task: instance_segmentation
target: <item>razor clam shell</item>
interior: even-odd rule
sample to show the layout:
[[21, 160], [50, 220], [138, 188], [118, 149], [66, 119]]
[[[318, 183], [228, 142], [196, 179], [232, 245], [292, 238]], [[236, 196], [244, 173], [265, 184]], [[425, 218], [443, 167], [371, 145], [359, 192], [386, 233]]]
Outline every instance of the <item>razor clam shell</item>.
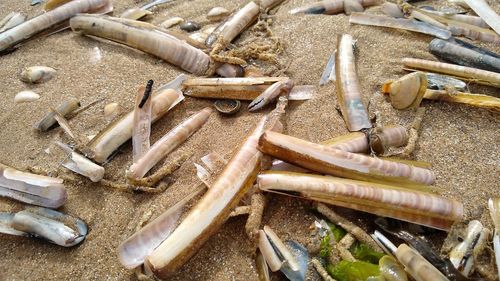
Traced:
[[427, 87], [428, 89], [441, 90], [445, 90], [450, 86], [460, 91], [462, 91], [466, 90], [467, 84], [464, 82], [458, 79], [449, 76], [437, 74], [435, 73], [424, 73], [426, 74], [428, 83]]
[[455, 268], [461, 271], [465, 276], [469, 276], [472, 271], [474, 267], [475, 260], [477, 256], [478, 252], [476, 248], [478, 246], [483, 248], [487, 238], [484, 232], [484, 228], [480, 221], [473, 220], [469, 222], [467, 229], [467, 233], [465, 239], [455, 247], [452, 250], [449, 254], [449, 259]]
[[435, 174], [430, 170], [401, 163], [392, 162], [332, 148], [325, 145], [317, 144], [293, 137], [273, 132], [265, 132], [261, 137], [259, 141], [259, 149], [265, 153], [290, 163], [322, 173], [338, 176], [361, 180], [367, 180], [375, 182], [420, 187], [422, 184], [429, 185], [435, 182]]
[[[72, 98], [62, 102], [55, 110], [56, 111], [62, 116], [65, 116], [77, 109], [77, 108], [81, 106], [79, 101], [73, 98]], [[49, 113], [48, 113], [39, 121], [33, 126], [36, 129], [40, 131], [46, 131], [52, 127], [57, 122], [55, 118], [54, 117], [56, 113], [51, 110]]]
[[163, 136], [162, 138], [152, 145], [148, 151], [130, 167], [130, 175], [134, 178], [141, 178], [163, 158], [187, 140], [192, 135], [200, 129], [208, 120], [214, 109], [208, 107], [194, 114], [182, 122]]
[[0, 33], [12, 28], [24, 22], [26, 18], [26, 16], [21, 13], [17, 12], [12, 12], [6, 16], [1, 22], [0, 20]]
[[500, 72], [500, 58], [495, 57], [477, 52], [474, 50], [452, 42], [439, 39], [433, 39], [429, 44], [429, 51], [435, 56], [440, 59], [459, 65], [472, 67], [494, 72]]
[[[133, 115], [133, 110], [119, 119], [110, 124], [96, 136], [90, 142], [85, 149], [85, 155], [91, 158], [98, 163], [104, 163], [114, 151], [132, 137]], [[176, 105], [184, 99], [184, 97], [180, 91], [168, 88], [172, 85], [177, 85], [180, 81], [174, 81], [166, 85], [165, 85], [158, 89], [153, 93], [152, 100], [153, 105], [152, 112], [152, 122], [154, 122], [162, 117]]]
[[52, 208], [57, 208], [63, 205], [67, 198], [67, 193], [62, 179], [43, 176], [22, 172], [1, 164], [0, 165], [0, 196], [10, 197], [16, 200], [30, 204]]
[[14, 102], [17, 103], [21, 103], [34, 101], [39, 99], [40, 97], [39, 95], [32, 91], [28, 90], [24, 91], [22, 91], [17, 94], [16, 95], [14, 98]]
[[269, 268], [263, 255], [259, 249], [257, 249], [256, 257], [255, 259], [256, 269], [259, 277], [259, 281], [268, 281], [272, 280], [270, 278]]
[[320, 79], [319, 85], [322, 86], [326, 85], [329, 81], [334, 81], [336, 80], [335, 69], [335, 65], [336, 49], [333, 54], [329, 56], [329, 58]]
[[500, 16], [490, 7], [486, 1], [482, 0], [465, 0], [465, 1], [469, 7], [489, 25], [496, 33], [500, 35]]
[[299, 267], [297, 271], [292, 270], [288, 264], [286, 263], [282, 266], [281, 270], [290, 281], [304, 281], [308, 267], [309, 260], [309, 256], [308, 252], [306, 248], [300, 244], [292, 240], [289, 240], [284, 243], [286, 244], [297, 261]]
[[0, 233], [12, 235], [21, 236], [28, 236], [28, 234], [22, 231], [17, 230], [12, 227], [12, 222], [15, 215], [15, 213], [5, 212], [0, 212]]
[[62, 166], [74, 172], [84, 176], [88, 178], [94, 182], [99, 182], [104, 177], [105, 169], [102, 167], [94, 163], [85, 157], [73, 151], [69, 146], [65, 144], [60, 142], [56, 142], [57, 145], [69, 155], [65, 162], [62, 163]]
[[49, 80], [53, 77], [56, 72], [57, 71], [53, 68], [45, 66], [30, 66], [32, 67], [27, 67], [23, 69], [20, 75], [20, 80], [27, 83], [33, 83], [33, 84], [45, 82]]
[[84, 240], [88, 232], [87, 225], [81, 219], [49, 209], [32, 207], [15, 214], [11, 225], [17, 230], [22, 231], [43, 239], [47, 240], [52, 243], [65, 247], [75, 246]]
[[357, 131], [373, 127], [369, 119], [366, 107], [361, 98], [361, 88], [356, 71], [354, 48], [354, 41], [352, 36], [348, 34], [339, 35], [337, 42], [337, 50], [335, 58], [336, 88], [338, 103], [344, 120], [349, 131]]
[[500, 55], [494, 52], [488, 50], [484, 48], [479, 47], [467, 42], [461, 40], [456, 38], [454, 38], [454, 40], [450, 42], [452, 42], [459, 45], [477, 52], [481, 54], [486, 55], [500, 59]]
[[70, 25], [73, 31], [114, 41], [142, 51], [158, 57], [193, 74], [200, 75], [205, 75], [209, 67], [210, 57], [202, 51], [175, 37], [166, 33], [161, 29], [151, 24], [120, 18], [106, 16], [88, 15], [80, 14], [70, 19]]
[[268, 265], [272, 272], [276, 272], [277, 271], [282, 267], [283, 263], [281, 259], [279, 258], [269, 240], [267, 235], [266, 234], [263, 230], [259, 230], [259, 238], [258, 245], [260, 252], [262, 255], [267, 265]]
[[263, 229], [266, 235], [274, 249], [283, 262], [281, 269], [286, 265], [292, 271], [299, 271], [299, 264], [290, 250], [286, 246], [283, 242], [277, 235], [270, 227], [266, 225]]
[[0, 52], [4, 51], [11, 48], [28, 39], [34, 35], [55, 25], [61, 23], [79, 13], [91, 12], [105, 7], [110, 4], [110, 0], [75, 0], [54, 9], [31, 19], [4, 32], [0, 33]]
[[160, 215], [120, 244], [117, 250], [120, 263], [127, 268], [130, 269], [134, 268], [144, 263], [145, 258], [152, 253], [154, 249], [158, 247], [175, 229], [177, 222], [181, 215], [184, 207], [189, 201], [201, 193], [205, 189], [200, 189], [188, 195]]
[[407, 30], [417, 32], [434, 36], [443, 39], [449, 39], [452, 35], [450, 31], [439, 28], [426, 23], [415, 20], [407, 19], [397, 19], [389, 17], [370, 14], [360, 13], [353, 13], [350, 17], [349, 22], [352, 23], [366, 25], [385, 27]]
[[256, 20], [260, 12], [260, 6], [251, 0], [249, 3], [229, 17], [226, 21], [222, 23], [210, 34], [205, 42], [208, 47], [212, 47], [212, 46], [216, 41], [220, 41], [224, 42], [228, 45], [235, 38], [253, 22]]

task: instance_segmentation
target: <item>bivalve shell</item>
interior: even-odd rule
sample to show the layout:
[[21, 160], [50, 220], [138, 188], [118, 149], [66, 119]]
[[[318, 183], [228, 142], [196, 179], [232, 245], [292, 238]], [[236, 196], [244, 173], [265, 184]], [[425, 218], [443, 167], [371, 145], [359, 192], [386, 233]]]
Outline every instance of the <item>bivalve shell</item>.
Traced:
[[40, 83], [45, 82], [49, 80], [53, 77], [56, 72], [56, 70], [50, 67], [44, 66], [30, 66], [32, 67], [28, 67], [24, 68], [20, 75], [20, 80], [27, 83]]
[[40, 98], [40, 96], [34, 92], [29, 90], [25, 90], [27, 91], [22, 91], [17, 94], [16, 95], [14, 98], [15, 103], [19, 103], [30, 102], [34, 101]]

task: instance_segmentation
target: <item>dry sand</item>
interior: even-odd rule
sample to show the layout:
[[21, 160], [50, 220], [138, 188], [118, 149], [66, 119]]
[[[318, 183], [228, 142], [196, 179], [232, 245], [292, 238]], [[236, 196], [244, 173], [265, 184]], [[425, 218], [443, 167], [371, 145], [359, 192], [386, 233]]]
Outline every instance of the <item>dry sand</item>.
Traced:
[[[138, 85], [144, 85], [149, 78], [160, 84], [170, 81], [183, 71], [149, 55], [66, 31], [48, 37], [29, 42], [13, 53], [0, 57], [0, 87], [3, 101], [0, 105], [0, 161], [22, 170], [33, 167], [49, 172], [72, 174], [58, 166], [65, 156], [53, 145], [54, 140], [63, 138], [60, 128], [41, 134], [34, 131], [31, 126], [50, 108], [69, 96], [78, 97], [84, 105], [102, 97], [106, 100], [70, 120], [73, 131], [83, 136], [94, 135], [107, 125], [103, 115], [103, 105], [117, 101], [126, 112], [131, 109]], [[238, 115], [228, 118], [214, 114], [203, 128], [188, 140], [178, 151], [194, 154], [171, 178], [176, 182], [162, 194], [124, 193], [110, 189], [77, 176], [66, 184], [70, 198], [60, 210], [79, 216], [88, 223], [90, 231], [85, 242], [76, 247], [67, 249], [38, 240], [0, 235], [0, 280], [133, 280], [135, 275], [119, 264], [115, 248], [132, 234], [139, 219], [150, 209], [154, 217], [192, 191], [198, 184], [193, 161], [210, 152], [229, 153], [244, 137], [263, 113], [251, 114], [243, 110]], [[358, 48], [357, 67], [365, 102], [371, 101], [370, 111], [378, 113], [378, 124], [401, 124], [409, 128], [414, 112], [394, 110], [379, 93], [381, 83], [405, 74], [399, 60], [404, 57], [435, 59], [426, 49], [432, 37], [390, 29], [350, 25], [346, 15], [288, 15], [290, 9], [311, 1], [290, 0], [277, 9], [272, 30], [286, 42], [286, 54], [291, 61], [287, 74], [298, 84], [317, 84], [329, 54], [334, 50], [338, 34], [349, 33], [356, 39]], [[432, 163], [437, 179], [436, 185], [444, 196], [462, 201], [465, 206], [466, 219], [480, 219], [485, 223], [491, 224], [485, 208], [488, 197], [499, 196], [500, 159], [499, 155], [500, 131], [499, 114], [462, 105], [423, 101], [427, 113], [424, 119], [415, 159]], [[245, 216], [230, 219], [171, 280], [257, 280], [251, 252], [251, 245], [244, 232]], [[310, 101], [293, 103], [288, 112], [288, 134], [316, 142], [347, 133], [342, 117], [336, 110], [335, 86], [331, 84], [318, 89], [317, 97]], [[269, 202], [263, 223], [272, 226], [282, 239], [293, 239], [306, 243], [314, 216], [308, 209], [308, 205], [296, 199], [268, 194]], [[206, 14], [213, 6], [222, 6], [231, 10], [240, 6], [247, 1], [179, 0], [160, 9], [151, 21], [156, 24], [174, 15], [204, 23]], [[152, 143], [193, 112], [210, 105], [210, 101], [188, 98], [153, 126]], [[58, 69], [57, 76], [46, 83], [32, 86], [23, 83], [17, 78], [21, 68], [33, 65], [46, 65]], [[106, 166], [106, 178], [120, 180], [132, 161], [131, 148], [130, 143]], [[3, 0], [0, 4], [0, 18], [12, 11], [23, 11], [30, 17], [40, 14], [41, 6], [30, 7], [29, 1]], [[30, 88], [42, 96], [37, 102], [16, 105], [13, 101], [16, 92]], [[0, 198], [0, 210], [5, 211], [20, 209], [22, 205], [12, 200]], [[114, 1], [116, 13], [142, 3], [132, 0]], [[471, 91], [500, 97], [498, 89], [471, 85]], [[96, 64], [89, 62], [91, 50], [96, 47], [100, 49], [103, 58]], [[499, 53], [500, 45], [478, 44]], [[318, 280], [316, 273], [310, 269], [307, 279]], [[50, 147], [50, 155], [43, 151]]]

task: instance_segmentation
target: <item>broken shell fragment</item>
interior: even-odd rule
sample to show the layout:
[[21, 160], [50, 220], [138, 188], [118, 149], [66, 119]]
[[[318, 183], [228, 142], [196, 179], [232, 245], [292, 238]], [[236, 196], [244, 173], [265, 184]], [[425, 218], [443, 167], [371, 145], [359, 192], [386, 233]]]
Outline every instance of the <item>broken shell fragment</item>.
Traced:
[[396, 18], [403, 18], [404, 16], [403, 12], [397, 4], [389, 2], [386, 2], [381, 5], [381, 10], [385, 15]]
[[14, 99], [15, 103], [21, 103], [34, 101], [40, 98], [40, 96], [34, 92], [32, 91], [26, 90], [28, 91], [22, 91], [17, 94], [16, 95]]
[[26, 18], [26, 16], [18, 12], [12, 12], [9, 14], [4, 18], [0, 21], [0, 33], [4, 31], [14, 27], [24, 22]]
[[55, 107], [55, 112], [51, 110], [39, 121], [33, 126], [36, 129], [40, 131], [46, 131], [52, 127], [57, 122], [55, 118], [56, 112], [63, 116], [63, 117], [67, 115], [75, 110], [79, 107], [80, 107], [80, 102], [77, 100], [73, 98], [66, 100], [61, 103], [56, 109]]
[[0, 163], [0, 196], [8, 197], [25, 203], [52, 208], [57, 208], [63, 205], [67, 198], [67, 193], [62, 179], [44, 176], [23, 172]]
[[104, 168], [94, 163], [85, 157], [73, 151], [69, 146], [65, 144], [60, 142], [55, 142], [62, 150], [68, 154], [67, 160], [61, 165], [74, 172], [84, 176], [88, 178], [94, 182], [99, 182], [103, 177], [105, 172]]
[[222, 113], [223, 114], [231, 115], [236, 113], [240, 110], [241, 106], [241, 102], [238, 100], [234, 100], [222, 99], [214, 102], [214, 105], [218, 112]]
[[207, 15], [207, 19], [212, 22], [216, 22], [221, 20], [229, 16], [230, 12], [226, 9], [222, 7], [214, 7], [209, 11]]
[[484, 249], [488, 240], [489, 232], [478, 220], [473, 220], [469, 222], [467, 229], [467, 233], [465, 239], [460, 243], [450, 252], [449, 257], [450, 260], [457, 269], [462, 272], [465, 276], [469, 276], [474, 270], [474, 268], [477, 264], [479, 255]]
[[168, 19], [164, 21], [160, 24], [160, 27], [167, 29], [178, 24], [183, 22], [184, 20], [183, 18], [179, 17], [174, 17], [169, 19]]
[[50, 67], [44, 66], [31, 66], [33, 67], [28, 67], [24, 68], [20, 75], [20, 80], [27, 83], [34, 83], [32, 84], [45, 82], [49, 80], [53, 77], [56, 72], [56, 70]]
[[382, 91], [389, 94], [392, 106], [397, 109], [405, 109], [418, 107], [420, 104], [427, 88], [427, 77], [424, 73], [420, 72], [416, 72], [404, 76], [397, 80], [392, 82], [385, 83], [382, 88]]
[[81, 219], [50, 209], [38, 207], [32, 207], [16, 213], [12, 219], [11, 226], [16, 230], [24, 232], [39, 238], [44, 239], [52, 243], [65, 247], [75, 246], [84, 240], [88, 232], [87, 225]]

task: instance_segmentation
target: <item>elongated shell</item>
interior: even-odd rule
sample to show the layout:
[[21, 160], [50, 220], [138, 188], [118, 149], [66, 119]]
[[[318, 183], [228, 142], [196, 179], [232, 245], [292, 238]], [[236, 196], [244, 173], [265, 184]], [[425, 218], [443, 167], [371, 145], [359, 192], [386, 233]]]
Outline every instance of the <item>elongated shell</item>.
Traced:
[[56, 112], [59, 113], [63, 117], [67, 115], [75, 110], [80, 106], [80, 102], [77, 99], [71, 98], [70, 99], [64, 100], [60, 105], [55, 108], [55, 112], [51, 110], [50, 112], [49, 112], [33, 126], [36, 129], [40, 131], [46, 131], [52, 127], [57, 122], [55, 118]]
[[401, 244], [397, 249], [396, 254], [397, 259], [404, 265], [406, 270], [415, 280], [420, 281], [450, 281], [445, 276], [424, 258], [416, 251], [405, 244]]
[[40, 15], [14, 27], [0, 34], [0, 52], [15, 46], [16, 45], [38, 33], [54, 25], [64, 21], [79, 13], [91, 12], [104, 7], [111, 2], [108, 0], [74, 0], [50, 11]]
[[82, 175], [88, 178], [94, 182], [99, 182], [104, 177], [105, 169], [101, 166], [94, 163], [85, 157], [73, 151], [69, 146], [65, 144], [60, 142], [55, 142], [62, 150], [68, 154], [67, 159], [61, 164], [66, 168], [74, 172]]
[[78, 15], [70, 19], [70, 25], [73, 31], [82, 32], [83, 34], [95, 36], [118, 42], [156, 56], [170, 63], [196, 75], [205, 75], [208, 69], [210, 61], [209, 56], [198, 49], [164, 32], [153, 25], [145, 23], [139, 23], [135, 21], [105, 16], [85, 15]]
[[500, 72], [500, 58], [484, 54], [478, 52], [473, 49], [467, 48], [461, 45], [439, 39], [433, 39], [429, 44], [429, 51], [434, 55], [439, 58], [459, 65], [473, 67], [494, 72]]
[[500, 35], [500, 16], [490, 7], [486, 1], [482, 0], [465, 0], [465, 1], [469, 7], [487, 23], [496, 33]]
[[[344, 12], [344, 4], [345, 0], [322, 0], [324, 1], [315, 2], [301, 7], [295, 8], [290, 11], [291, 14], [303, 13], [308, 14], [324, 14], [331, 15], [340, 13]], [[378, 0], [351, 0], [356, 2], [364, 7], [375, 5], [381, 2]]]
[[350, 17], [349, 22], [352, 23], [366, 25], [385, 27], [407, 30], [417, 32], [434, 36], [443, 39], [449, 39], [452, 35], [450, 31], [436, 27], [426, 23], [414, 20], [404, 19], [399, 19], [376, 15], [363, 13], [353, 13]]
[[392, 162], [353, 153], [343, 151], [274, 132], [266, 132], [262, 136], [259, 142], [259, 149], [265, 153], [290, 163], [319, 172], [352, 179], [365, 180], [382, 183], [394, 183], [402, 185], [414, 185], [411, 183], [431, 184], [435, 181], [435, 175], [429, 170], [400, 163]]
[[445, 90], [450, 88], [451, 87], [456, 89], [457, 90], [462, 91], [466, 89], [466, 83], [458, 79], [448, 76], [439, 74], [431, 73], [426, 73], [426, 75], [428, 83], [427, 87], [428, 89], [439, 90]]
[[455, 247], [452, 250], [449, 255], [450, 260], [456, 268], [462, 272], [465, 276], [469, 276], [473, 271], [478, 262], [477, 258], [480, 253], [484, 250], [487, 241], [489, 237], [488, 232], [479, 221], [473, 220], [469, 222], [465, 239]]
[[33, 207], [16, 213], [12, 221], [12, 226], [17, 230], [25, 232], [47, 240], [52, 243], [65, 247], [75, 246], [84, 240], [88, 232], [86, 224], [81, 219], [58, 212], [54, 210], [43, 208], [35, 208]]
[[0, 33], [4, 31], [14, 27], [24, 22], [26, 18], [26, 16], [21, 13], [16, 12], [12, 12], [5, 17], [5, 18], [0, 21]]
[[135, 233], [130, 237], [120, 244], [117, 250], [120, 263], [127, 268], [130, 269], [134, 268], [144, 263], [145, 258], [152, 253], [154, 249], [164, 241], [175, 229], [177, 222], [181, 215], [184, 207], [189, 201], [199, 194], [204, 189], [200, 189], [190, 194], [180, 201], [168, 209], [159, 216]]
[[16, 95], [14, 99], [15, 103], [19, 103], [28, 102], [34, 101], [40, 98], [40, 96], [34, 92], [33, 91], [25, 90], [27, 91], [22, 91], [17, 94]]
[[285, 112], [280, 106], [267, 117], [263, 117], [251, 134], [243, 143], [206, 194], [189, 213], [182, 223], [177, 228], [145, 261], [145, 265], [153, 271], [155, 275], [163, 278], [174, 272], [190, 258], [199, 248], [225, 221], [235, 206], [251, 187], [260, 168], [263, 155], [257, 148], [258, 140], [265, 128], [281, 129], [278, 125], [280, 116]]
[[490, 198], [488, 201], [488, 206], [490, 213], [495, 229], [495, 231], [493, 237], [493, 243], [497, 268], [499, 276], [500, 276], [500, 198], [496, 197], [498, 198]]
[[[360, 210], [383, 216], [389, 216], [398, 219], [440, 228], [440, 225], [434, 225], [431, 220], [425, 220], [429, 217], [452, 222], [461, 220], [463, 216], [463, 207], [461, 203], [432, 194], [404, 189], [394, 186], [323, 176], [296, 173], [276, 172], [268, 172], [258, 176], [258, 185], [260, 189], [268, 191], [280, 191], [302, 194], [304, 197], [327, 203], [351, 208], [352, 204], [366, 207]], [[423, 217], [419, 220], [414, 220], [413, 217]]]
[[0, 164], [0, 196], [8, 197], [25, 203], [52, 208], [57, 208], [63, 205], [67, 198], [67, 193], [62, 179], [49, 177], [23, 172], [17, 170], [2, 164]]
[[373, 151], [379, 154], [383, 154], [390, 147], [397, 147], [402, 146], [407, 144], [409, 136], [405, 127], [399, 126], [389, 126], [379, 129], [374, 129], [370, 132], [369, 137], [370, 146]]
[[382, 88], [382, 91], [389, 94], [391, 100], [391, 104], [394, 108], [399, 109], [405, 109], [414, 108], [419, 106], [422, 100], [427, 88], [427, 77], [424, 73], [420, 72], [416, 72], [404, 76], [397, 80], [392, 82], [385, 83]]
[[242, 8], [235, 13], [227, 20], [219, 25], [215, 31], [208, 37], [206, 41], [206, 45], [210, 47], [217, 41], [223, 42], [228, 44], [232, 41], [245, 29], [252, 23], [256, 20], [260, 12], [260, 8], [255, 2], [251, 1]]
[[[133, 111], [132, 111], [109, 125], [95, 137], [94, 137], [85, 150], [86, 155], [95, 160], [96, 162], [101, 163], [105, 162], [112, 153], [120, 146], [132, 137], [133, 119]], [[181, 92], [171, 89], [163, 88], [156, 91], [152, 98], [152, 122], [154, 122], [160, 118], [184, 98]]]
[[49, 80], [53, 77], [56, 72], [56, 70], [50, 67], [42, 66], [34, 66], [30, 67], [24, 68], [20, 75], [21, 82], [22, 81], [28, 83], [40, 83], [45, 82]]
[[427, 90], [424, 95], [424, 99], [432, 100], [436, 100], [457, 103], [466, 104], [471, 106], [489, 109], [494, 110], [500, 112], [500, 98], [498, 98], [491, 96], [476, 94], [458, 92], [451, 94], [446, 91], [432, 90]]
[[161, 27], [167, 29], [176, 25], [183, 22], [184, 20], [183, 18], [179, 17], [172, 17], [174, 18], [170, 18], [164, 21], [160, 24]]
[[182, 85], [184, 94], [193, 97], [205, 98], [228, 99], [249, 100], [253, 100], [257, 97], [264, 91], [276, 82], [284, 81], [288, 79], [288, 77], [244, 77], [242, 78], [188, 78]]
[[130, 168], [130, 176], [134, 178], [141, 178], [155, 165], [163, 158], [184, 142], [193, 134], [201, 128], [207, 121], [213, 111], [212, 109], [207, 107], [184, 121], [166, 134], [159, 140], [135, 163]]
[[228, 10], [222, 7], [213, 7], [207, 14], [207, 16], [206, 16], [208, 20], [214, 22], [219, 21], [223, 19], [229, 15], [230, 13]]
[[366, 108], [361, 99], [361, 88], [359, 84], [356, 72], [353, 45], [353, 37], [347, 34], [345, 34], [338, 38], [335, 67], [337, 88], [336, 88], [339, 106], [349, 131], [359, 131], [359, 130], [372, 127]]
[[493, 72], [479, 69], [452, 64], [439, 62], [420, 59], [408, 58], [403, 58], [402, 62], [404, 66], [412, 70], [422, 70], [439, 73], [445, 74], [457, 77], [464, 78], [468, 79], [475, 83], [493, 86], [496, 87], [500, 87], [500, 73]]

